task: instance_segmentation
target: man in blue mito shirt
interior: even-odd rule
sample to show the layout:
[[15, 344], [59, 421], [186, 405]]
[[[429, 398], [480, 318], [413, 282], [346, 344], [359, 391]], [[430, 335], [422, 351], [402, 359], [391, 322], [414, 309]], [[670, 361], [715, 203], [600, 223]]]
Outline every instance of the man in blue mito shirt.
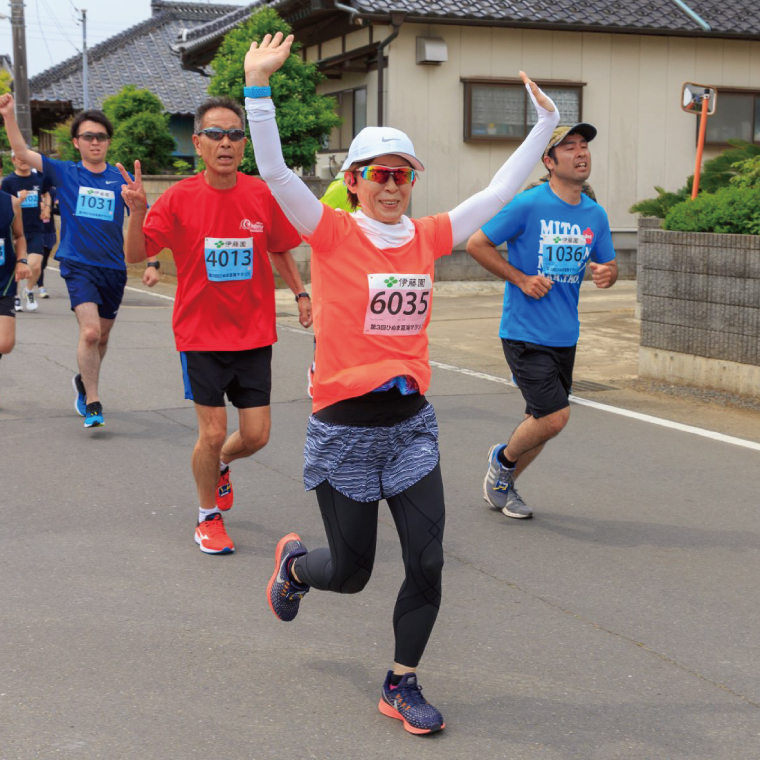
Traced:
[[[467, 242], [467, 250], [486, 270], [507, 281], [500, 331], [504, 352], [516, 383], [526, 402], [525, 418], [514, 431], [507, 444], [492, 445], [488, 455], [489, 468], [484, 481], [484, 499], [509, 517], [530, 518], [532, 513], [515, 488], [514, 481], [538, 455], [546, 443], [564, 428], [570, 416], [569, 401], [576, 347], [579, 335], [578, 298], [587, 263], [597, 288], [610, 288], [617, 280], [617, 267], [607, 215], [603, 208], [581, 192], [592, 168], [589, 144], [598, 132], [593, 126], [584, 123], [556, 128], [542, 158], [550, 176], [548, 182], [520, 194]], [[504, 259], [496, 247], [506, 241], [508, 245], [508, 261]]]
[[43, 174], [44, 179], [56, 187], [62, 223], [62, 237], [56, 254], [62, 276], [66, 282], [71, 303], [79, 324], [78, 362], [79, 372], [73, 379], [76, 396], [76, 412], [85, 418], [84, 427], [97, 427], [104, 424], [103, 409], [100, 401], [98, 385], [101, 362], [106, 352], [109, 336], [122, 300], [127, 277], [123, 248], [123, 222], [125, 206], [121, 196], [122, 178], [118, 170], [105, 161], [113, 130], [111, 123], [102, 112], [92, 110], [79, 113], [71, 124], [72, 143], [82, 156], [79, 162], [52, 160], [26, 147], [15, 119], [13, 97], [6, 93], [0, 97], [0, 113], [4, 118], [8, 137], [15, 155]]

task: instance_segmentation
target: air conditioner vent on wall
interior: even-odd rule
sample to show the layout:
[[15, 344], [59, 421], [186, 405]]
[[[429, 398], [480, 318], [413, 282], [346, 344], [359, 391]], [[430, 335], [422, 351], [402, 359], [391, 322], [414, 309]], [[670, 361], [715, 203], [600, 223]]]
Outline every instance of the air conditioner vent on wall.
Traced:
[[441, 38], [432, 38], [416, 37], [416, 63], [427, 65], [445, 63], [448, 59], [447, 42]]

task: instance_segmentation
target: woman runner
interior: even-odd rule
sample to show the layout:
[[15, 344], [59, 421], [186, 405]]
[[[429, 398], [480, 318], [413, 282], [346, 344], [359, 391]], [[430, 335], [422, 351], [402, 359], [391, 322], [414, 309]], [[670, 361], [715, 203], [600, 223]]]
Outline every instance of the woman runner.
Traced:
[[290, 621], [296, 617], [302, 597], [312, 588], [340, 593], [359, 593], [369, 580], [375, 556], [379, 500], [386, 499], [401, 541], [405, 578], [394, 609], [395, 661], [383, 684], [379, 708], [383, 714], [401, 720], [407, 732], [425, 735], [445, 728], [442, 714], [424, 699], [415, 672], [436, 619], [441, 597], [442, 543], [445, 513], [436, 417], [424, 395], [431, 379], [426, 328], [429, 321], [435, 260], [462, 243], [513, 198], [539, 159], [559, 118], [553, 103], [521, 72], [522, 79], [538, 112], [538, 123], [486, 188], [450, 212], [411, 221], [405, 214], [418, 172], [425, 170], [406, 134], [388, 127], [367, 127], [354, 138], [343, 168], [352, 203], [362, 207], [354, 215], [323, 205], [284, 163], [268, 79], [288, 58], [293, 38], [279, 33], [252, 44], [245, 60], [247, 111], [258, 169], [291, 222], [312, 247], [311, 271], [317, 356], [313, 392], [313, 412], [307, 427], [304, 473], [306, 489], [315, 489], [330, 547], [308, 551], [295, 532], [284, 536], [276, 546], [274, 572], [266, 590], [270, 607], [279, 620]]

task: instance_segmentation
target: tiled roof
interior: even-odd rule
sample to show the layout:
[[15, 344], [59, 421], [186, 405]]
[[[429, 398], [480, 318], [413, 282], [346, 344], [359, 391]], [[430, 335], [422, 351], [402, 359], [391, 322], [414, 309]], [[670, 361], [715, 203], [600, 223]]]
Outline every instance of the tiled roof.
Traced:
[[[161, 99], [168, 112], [178, 114], [193, 113], [199, 103], [205, 99], [208, 80], [196, 72], [183, 70], [171, 47], [183, 33], [228, 14], [240, 6], [234, 5], [214, 5], [198, 2], [171, 2], [167, 0], [153, 0], [151, 17], [88, 50], [88, 84], [91, 107], [101, 108], [103, 100], [115, 94], [128, 84], [149, 89]], [[82, 89], [82, 55], [78, 54], [30, 79], [29, 84], [32, 103], [70, 101], [75, 110], [83, 108]]]
[[[387, 14], [392, 10], [405, 11], [413, 18], [482, 21], [542, 26], [546, 25], [612, 29], [668, 33], [701, 32], [701, 26], [672, 0], [586, 0], [582, 3], [575, 0], [347, 0], [348, 3], [364, 14]], [[708, 23], [715, 35], [749, 35], [760, 34], [760, 9], [757, 0], [685, 0], [687, 6]]]
[[[685, 0], [686, 4], [712, 28], [708, 33], [673, 0], [510, 0], [342, 0], [342, 4], [355, 8], [362, 16], [387, 18], [391, 11], [406, 11], [408, 20], [437, 21], [447, 23], [509, 25], [538, 28], [546, 27], [596, 31], [637, 32], [652, 34], [693, 34], [723, 37], [760, 35], [760, 0]], [[325, 12], [342, 13], [327, 0], [260, 0], [192, 30], [185, 40], [177, 43], [173, 48], [182, 58], [184, 66], [203, 59], [203, 49], [215, 47], [223, 36], [258, 6], [268, 4], [283, 11], [297, 11], [298, 27], [307, 24], [309, 15], [324, 17]]]

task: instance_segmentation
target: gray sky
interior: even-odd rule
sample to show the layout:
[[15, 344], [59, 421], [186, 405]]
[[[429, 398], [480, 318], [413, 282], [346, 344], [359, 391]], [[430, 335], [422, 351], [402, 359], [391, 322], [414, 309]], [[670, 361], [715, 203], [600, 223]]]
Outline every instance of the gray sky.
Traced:
[[[30, 77], [82, 51], [82, 26], [77, 20], [81, 16], [77, 9], [85, 8], [87, 12], [87, 38], [88, 48], [150, 17], [150, 0], [25, 0], [25, 11], [28, 73]], [[10, 19], [0, 19], [0, 52], [13, 56]], [[245, 0], [205, 0], [210, 4], [245, 4]], [[10, 17], [10, 6], [7, 0], [0, 0], [0, 13]]]

